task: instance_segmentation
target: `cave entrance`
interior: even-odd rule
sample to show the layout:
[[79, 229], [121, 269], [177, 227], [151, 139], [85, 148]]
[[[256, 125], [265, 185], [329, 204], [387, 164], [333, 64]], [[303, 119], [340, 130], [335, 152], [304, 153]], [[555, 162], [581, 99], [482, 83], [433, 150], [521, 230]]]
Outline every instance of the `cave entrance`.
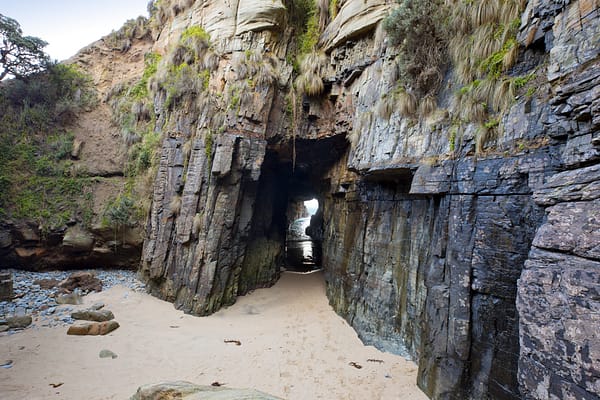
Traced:
[[285, 269], [298, 272], [310, 272], [321, 268], [322, 240], [322, 219], [319, 218], [319, 201], [315, 198], [307, 200], [298, 199], [289, 201], [288, 208], [286, 216], [289, 223], [286, 234], [285, 251]]
[[258, 255], [263, 254], [274, 257], [272, 267], [280, 271], [310, 272], [327, 268], [322, 262], [323, 227], [327, 208], [326, 203], [331, 187], [329, 172], [347, 151], [348, 143], [343, 135], [315, 139], [298, 139], [294, 142], [286, 141], [268, 144], [262, 167], [253, 220], [253, 230], [250, 242], [256, 244], [248, 249], [249, 255], [264, 264], [265, 257]]

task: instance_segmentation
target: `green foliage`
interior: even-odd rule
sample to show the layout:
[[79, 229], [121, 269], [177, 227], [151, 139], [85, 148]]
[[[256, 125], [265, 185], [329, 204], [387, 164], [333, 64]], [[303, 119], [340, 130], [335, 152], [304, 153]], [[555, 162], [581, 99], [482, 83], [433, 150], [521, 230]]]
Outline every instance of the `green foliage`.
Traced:
[[54, 229], [64, 226], [68, 221], [79, 218], [83, 220], [83, 216], [90, 205], [84, 194], [91, 182], [88, 178], [53, 177], [31, 176], [22, 182], [18, 191], [13, 186], [12, 197], [13, 217], [36, 221], [48, 229]]
[[6, 77], [11, 75], [19, 79], [22, 79], [33, 74], [41, 72], [47, 69], [49, 62], [49, 57], [44, 53], [43, 48], [48, 44], [44, 41], [36, 37], [24, 36], [19, 23], [15, 20], [9, 17], [0, 14], [0, 81]]
[[285, 5], [288, 11], [289, 19], [289, 23], [294, 27], [296, 31], [299, 35], [305, 32], [309, 19], [316, 14], [316, 7], [315, 0], [285, 0]]
[[133, 177], [140, 176], [146, 171], [153, 166], [156, 161], [156, 156], [160, 141], [160, 134], [155, 132], [148, 132], [143, 135], [141, 142], [133, 145], [129, 151], [126, 172], [127, 176]]
[[339, 10], [339, 0], [330, 0], [329, 7], [330, 18], [333, 20], [337, 15]]
[[116, 229], [123, 227], [127, 227], [131, 225], [135, 211], [134, 202], [130, 196], [125, 194], [121, 194], [108, 203], [104, 211], [103, 220], [104, 223]]
[[305, 31], [300, 35], [299, 40], [299, 55], [307, 54], [315, 50], [317, 45], [320, 34], [318, 17], [315, 9], [313, 8], [310, 12], [309, 17], [307, 21]]
[[456, 137], [458, 128], [454, 127], [450, 129], [449, 145], [451, 153], [452, 152], [454, 152], [456, 148]]
[[500, 120], [497, 118], [493, 118], [484, 123], [484, 127], [488, 129], [492, 129], [498, 127], [500, 123]]
[[384, 21], [384, 26], [394, 44], [399, 46], [398, 64], [400, 80], [413, 89], [420, 98], [428, 94], [435, 94], [439, 89], [443, 77], [442, 73], [447, 62], [446, 46], [447, 46], [448, 29], [447, 25], [448, 11], [442, 0], [398, 0], [399, 4]]
[[487, 58], [481, 61], [479, 68], [482, 72], [491, 76], [497, 78], [506, 70], [504, 62], [505, 58], [508, 53], [513, 47], [518, 46], [517, 41], [513, 38], [509, 38], [504, 44], [501, 50], [494, 53]]
[[[90, 182], [83, 178], [72, 178], [73, 166], [70, 157], [72, 151], [74, 136], [71, 132], [64, 131], [59, 124], [79, 110], [93, 104], [96, 100], [95, 92], [90, 88], [90, 79], [74, 66], [58, 64], [52, 66], [43, 73], [32, 75], [25, 81], [15, 80], [5, 82], [0, 88], [0, 106], [5, 112], [0, 114], [0, 166], [1, 194], [0, 205], [4, 216], [34, 220], [44, 227], [60, 227], [72, 219], [83, 219], [90, 207], [82, 196]], [[69, 107], [58, 107], [62, 104]]]
[[531, 73], [522, 76], [514, 77], [513, 80], [515, 87], [517, 90], [522, 88], [534, 79], [536, 78], [536, 74], [535, 72], [531, 72]]
[[180, 38], [180, 42], [185, 43], [189, 41], [196, 41], [198, 40], [206, 42], [210, 42], [210, 37], [208, 33], [200, 26], [196, 25], [189, 27], [182, 33]]
[[158, 69], [158, 64], [161, 59], [161, 55], [157, 53], [151, 53], [153, 52], [145, 54], [145, 68], [142, 77], [139, 82], [134, 85], [129, 91], [128, 96], [132, 98], [137, 100], [141, 100], [148, 97], [148, 83], [150, 78], [155, 75]]

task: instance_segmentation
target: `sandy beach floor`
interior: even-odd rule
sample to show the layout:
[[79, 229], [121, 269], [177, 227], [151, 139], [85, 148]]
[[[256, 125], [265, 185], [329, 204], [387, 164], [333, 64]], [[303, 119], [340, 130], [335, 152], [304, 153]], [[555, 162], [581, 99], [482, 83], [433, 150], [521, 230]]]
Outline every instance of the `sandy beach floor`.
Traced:
[[[290, 400], [327, 399], [365, 399], [425, 400], [426, 396], [415, 386], [417, 365], [398, 356], [383, 353], [370, 346], [364, 346], [347, 323], [333, 312], [326, 299], [322, 273], [302, 275], [286, 273], [273, 288], [259, 290], [238, 299], [236, 304], [209, 317], [200, 318], [187, 315], [174, 309], [172, 304], [120, 286], [84, 297], [82, 308], [102, 301], [122, 327], [105, 336], [67, 336], [65, 327], [45, 328], [30, 328], [18, 333], [0, 337], [0, 365], [12, 359], [12, 368], [0, 368], [0, 398], [4, 400], [39, 399], [128, 399], [140, 385], [170, 380], [184, 380], [199, 384], [223, 383], [228, 387], [253, 388]], [[118, 355], [116, 359], [98, 357], [102, 349], [110, 350]], [[223, 342], [236, 339], [241, 345]], [[350, 363], [362, 366], [359, 370]]]

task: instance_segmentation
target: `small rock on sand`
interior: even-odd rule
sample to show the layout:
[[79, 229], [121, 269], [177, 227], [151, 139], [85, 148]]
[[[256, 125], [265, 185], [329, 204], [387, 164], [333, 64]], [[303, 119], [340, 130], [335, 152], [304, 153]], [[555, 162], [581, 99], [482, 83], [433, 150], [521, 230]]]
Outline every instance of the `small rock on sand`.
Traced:
[[85, 310], [76, 311], [71, 314], [71, 318], [78, 320], [83, 320], [101, 322], [108, 321], [114, 319], [113, 313], [109, 310], [93, 310], [89, 309]]
[[70, 335], [105, 335], [113, 331], [119, 327], [118, 321], [110, 320], [112, 321], [100, 322], [83, 322], [77, 323], [69, 327], [67, 334]]
[[99, 356], [101, 358], [110, 358], [114, 359], [118, 357], [119, 356], [110, 350], [104, 349], [100, 351]]

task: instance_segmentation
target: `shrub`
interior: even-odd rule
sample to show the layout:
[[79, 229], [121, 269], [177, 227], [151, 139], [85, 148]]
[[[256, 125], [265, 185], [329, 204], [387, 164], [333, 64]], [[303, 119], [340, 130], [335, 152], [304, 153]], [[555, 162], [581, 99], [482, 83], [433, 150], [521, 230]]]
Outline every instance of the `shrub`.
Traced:
[[114, 228], [115, 230], [121, 227], [126, 227], [131, 225], [134, 211], [134, 201], [127, 195], [121, 194], [107, 204], [104, 212], [104, 216], [106, 223]]
[[399, 5], [384, 21], [384, 26], [390, 36], [392, 43], [400, 47], [399, 59], [400, 75], [401, 80], [415, 89], [418, 97], [436, 93], [441, 82], [441, 75], [446, 63], [446, 40], [447, 34], [446, 21], [448, 12], [442, 0], [399, 0]]

